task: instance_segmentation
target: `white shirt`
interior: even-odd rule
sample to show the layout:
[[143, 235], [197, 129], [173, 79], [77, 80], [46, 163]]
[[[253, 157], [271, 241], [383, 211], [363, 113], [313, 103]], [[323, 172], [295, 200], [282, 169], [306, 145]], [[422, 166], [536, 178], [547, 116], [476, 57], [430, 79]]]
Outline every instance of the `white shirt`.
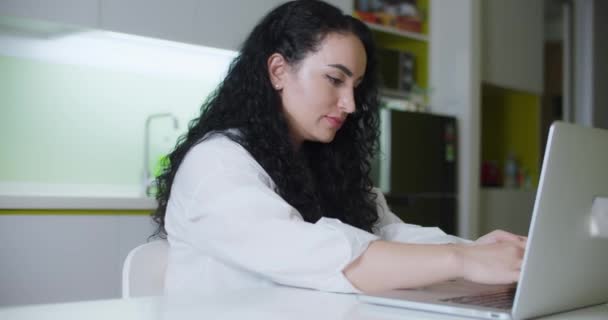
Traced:
[[403, 223], [396, 215], [389, 210], [382, 194], [378, 192], [377, 204], [379, 219], [373, 234], [331, 218], [323, 218], [315, 223], [305, 222], [299, 212], [276, 193], [274, 182], [245, 148], [221, 134], [215, 134], [192, 148], [185, 157], [174, 179], [166, 213], [165, 222], [170, 248], [165, 284], [167, 294], [193, 295], [213, 293], [219, 290], [231, 290], [280, 284], [336, 292], [359, 292], [342, 273], [343, 269], [363, 253], [371, 241], [379, 239], [412, 243], [449, 243], [465, 241], [456, 237], [447, 235], [438, 228], [428, 228]]

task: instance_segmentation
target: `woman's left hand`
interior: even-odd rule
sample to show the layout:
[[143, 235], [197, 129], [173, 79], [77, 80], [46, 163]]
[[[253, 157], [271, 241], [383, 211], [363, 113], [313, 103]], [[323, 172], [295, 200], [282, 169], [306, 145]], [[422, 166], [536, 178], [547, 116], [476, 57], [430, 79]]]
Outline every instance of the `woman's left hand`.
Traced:
[[473, 244], [490, 244], [500, 242], [512, 242], [524, 247], [528, 237], [521, 236], [508, 232], [501, 230], [495, 230], [482, 236], [476, 240]]

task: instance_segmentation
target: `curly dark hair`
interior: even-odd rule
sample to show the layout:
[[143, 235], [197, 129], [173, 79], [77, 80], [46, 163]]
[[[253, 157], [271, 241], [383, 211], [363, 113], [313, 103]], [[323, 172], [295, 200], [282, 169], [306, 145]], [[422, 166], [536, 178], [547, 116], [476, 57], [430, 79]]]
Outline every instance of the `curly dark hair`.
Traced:
[[[378, 217], [370, 175], [371, 161], [377, 150], [379, 130], [375, 49], [371, 32], [362, 22], [348, 15], [344, 15], [338, 8], [318, 0], [299, 0], [280, 5], [265, 16], [256, 26], [243, 44], [239, 54], [231, 64], [225, 78], [212, 94], [203, 103], [200, 116], [190, 122], [188, 132], [180, 138], [175, 148], [169, 155], [169, 164], [156, 180], [158, 208], [152, 215], [158, 226], [154, 236], [165, 237], [165, 215], [173, 181], [180, 164], [190, 149], [202, 141], [209, 132], [237, 129], [240, 135], [225, 133], [229, 138], [243, 146], [267, 172], [276, 185], [278, 194], [300, 212], [305, 221], [313, 223], [324, 217], [337, 218], [343, 222], [370, 232]], [[331, 143], [304, 142], [299, 150], [295, 150], [289, 137], [287, 121], [283, 113], [280, 96], [272, 86], [267, 68], [267, 60], [274, 53], [280, 53], [290, 65], [295, 65], [312, 52], [316, 51], [328, 33], [355, 34], [363, 43], [367, 57], [367, 63], [364, 78], [354, 91], [356, 111], [349, 116]]]

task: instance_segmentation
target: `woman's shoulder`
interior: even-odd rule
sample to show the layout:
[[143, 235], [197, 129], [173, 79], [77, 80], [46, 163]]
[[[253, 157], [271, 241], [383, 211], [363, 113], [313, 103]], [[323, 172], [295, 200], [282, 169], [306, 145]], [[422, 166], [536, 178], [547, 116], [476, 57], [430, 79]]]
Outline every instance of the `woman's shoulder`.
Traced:
[[230, 130], [224, 131], [214, 131], [208, 133], [202, 138], [192, 147], [190, 151], [201, 149], [219, 151], [233, 152], [238, 150], [245, 149], [233, 138], [241, 136], [238, 131]]
[[251, 154], [239, 143], [234, 139], [235, 135], [231, 135], [230, 131], [216, 131], [207, 134], [194, 145], [191, 147], [186, 156], [185, 161], [189, 159], [196, 159], [197, 162], [204, 161], [211, 161], [219, 159], [223, 161], [252, 159]]
[[190, 149], [184, 159], [182, 166], [192, 168], [194, 167], [207, 172], [224, 172], [228, 171], [237, 172], [244, 171], [265, 172], [252, 155], [236, 140], [239, 136], [239, 132], [235, 130], [222, 131], [212, 132], [208, 134]]
[[245, 148], [225, 134], [215, 133], [205, 137], [191, 147], [180, 164], [173, 181], [171, 193], [174, 201], [182, 201], [182, 206], [203, 194], [216, 194], [234, 189], [245, 182], [260, 187], [275, 188], [272, 180], [265, 171]]

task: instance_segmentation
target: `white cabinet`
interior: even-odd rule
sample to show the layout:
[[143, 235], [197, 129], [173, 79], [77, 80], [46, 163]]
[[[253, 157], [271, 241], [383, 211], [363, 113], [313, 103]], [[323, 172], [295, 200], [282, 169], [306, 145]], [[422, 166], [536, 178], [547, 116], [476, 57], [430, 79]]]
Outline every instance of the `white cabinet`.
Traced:
[[[284, 0], [257, 0], [253, 1], [235, 0], [225, 0], [223, 1], [210, 1], [212, 2], [201, 1], [197, 9], [197, 13], [194, 31], [195, 43], [203, 45], [233, 50], [237, 50], [256, 24], [271, 10], [282, 3], [287, 2]], [[348, 14], [352, 13], [353, 9], [353, 0], [329, 0], [328, 2], [336, 6]]]
[[195, 27], [195, 33], [196, 43], [209, 46], [234, 50], [238, 49], [247, 36], [262, 17], [273, 8], [284, 2], [283, 0], [259, 0], [253, 1], [231, 0], [223, 0], [225, 1], [202, 2], [198, 9]]
[[98, 27], [98, 14], [99, 0], [6, 0], [0, 1], [0, 16], [6, 16], [38, 20], [43, 20], [78, 26], [91, 27]]
[[[5, 16], [55, 22], [64, 24], [103, 29], [124, 33], [235, 50], [239, 47], [253, 27], [265, 14], [286, 0], [258, 0], [254, 1], [242, 0], [207, 1], [201, 0], [62, 0], [1, 0], [0, 5], [0, 16]], [[351, 13], [353, 9], [353, 0], [328, 0], [346, 13]]]
[[492, 0], [482, 2], [482, 80], [493, 85], [532, 93], [541, 94], [543, 90], [543, 80], [544, 10], [543, 0]]
[[[100, 28], [108, 30], [170, 40], [190, 43], [232, 50], [237, 50], [246, 37], [260, 19], [273, 8], [286, 1], [284, 0], [258, 0], [254, 1], [238, 0], [211, 1], [189, 0], [164, 1], [160, 0], [101, 0], [100, 11]], [[348, 13], [352, 12], [352, 0], [334, 0], [328, 1]]]
[[187, 0], [166, 1], [162, 0], [101, 0], [100, 13], [100, 25], [102, 29], [163, 39], [190, 43], [232, 50], [236, 50], [256, 23], [272, 8], [280, 4], [284, 0], [261, 0], [253, 1], [235, 0], [213, 1]]
[[500, 229], [522, 235], [527, 235], [531, 220], [535, 200], [536, 190], [507, 189], [503, 188], [482, 188], [480, 195], [480, 204], [481, 220], [480, 218], [481, 235], [493, 230]]
[[[176, 0], [172, 1], [156, 0], [101, 0], [100, 9], [100, 28], [102, 29], [120, 32], [176, 41], [193, 43], [195, 38], [195, 21], [198, 8], [206, 3], [205, 1], [189, 0]], [[211, 1], [208, 3], [215, 3], [215, 1]]]
[[141, 244], [145, 243], [156, 227], [148, 215], [81, 215], [68, 213], [56, 215], [20, 214], [14, 215], [0, 215], [0, 262], [0, 307], [12, 305], [50, 303], [97, 299], [119, 298], [121, 291], [121, 274], [123, 262], [130, 250]]

